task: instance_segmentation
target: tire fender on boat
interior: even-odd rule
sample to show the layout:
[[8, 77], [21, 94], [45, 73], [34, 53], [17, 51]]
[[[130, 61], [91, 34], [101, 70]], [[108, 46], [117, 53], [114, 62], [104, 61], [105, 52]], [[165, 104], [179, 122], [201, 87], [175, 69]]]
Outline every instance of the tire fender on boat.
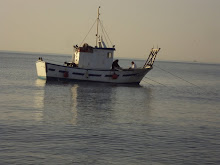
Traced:
[[112, 79], [117, 79], [119, 75], [118, 76], [115, 72], [112, 76]]
[[63, 74], [64, 77], [67, 78], [69, 77], [68, 72], [66, 70]]

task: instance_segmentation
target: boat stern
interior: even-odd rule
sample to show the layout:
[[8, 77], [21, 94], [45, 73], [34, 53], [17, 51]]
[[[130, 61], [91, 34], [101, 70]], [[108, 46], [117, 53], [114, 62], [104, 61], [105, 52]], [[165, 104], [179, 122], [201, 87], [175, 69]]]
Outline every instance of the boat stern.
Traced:
[[46, 79], [46, 62], [40, 59], [37, 61], [36, 62], [36, 66], [38, 78], [42, 79]]

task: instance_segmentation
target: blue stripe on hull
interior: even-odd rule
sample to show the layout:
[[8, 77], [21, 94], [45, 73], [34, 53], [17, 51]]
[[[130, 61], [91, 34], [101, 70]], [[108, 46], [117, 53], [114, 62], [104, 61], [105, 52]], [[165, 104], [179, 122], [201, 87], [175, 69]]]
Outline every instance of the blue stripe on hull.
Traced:
[[121, 85], [125, 84], [130, 85], [128, 84], [133, 85], [139, 85], [140, 82], [127, 83], [123, 83], [109, 82], [96, 81], [84, 80], [74, 79], [62, 78], [48, 77], [47, 76], [47, 81], [55, 81], [60, 80], [58, 81], [73, 82], [85, 82], [96, 83], [111, 84], [121, 84]]
[[39, 79], [46, 80], [46, 77], [44, 76], [38, 76]]

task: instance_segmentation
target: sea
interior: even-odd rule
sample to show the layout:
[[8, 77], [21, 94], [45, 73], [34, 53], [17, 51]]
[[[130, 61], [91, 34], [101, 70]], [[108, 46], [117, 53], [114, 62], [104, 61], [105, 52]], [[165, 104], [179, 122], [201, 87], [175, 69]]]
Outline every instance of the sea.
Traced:
[[[74, 82], [60, 81], [48, 81], [37, 78], [35, 62], [41, 57], [46, 61], [63, 64], [64, 61], [70, 61], [72, 55], [57, 55], [32, 53], [0, 52], [0, 165], [24, 165], [28, 164], [44, 165], [70, 165], [74, 164], [85, 165], [208, 165], [220, 165], [220, 64], [193, 63], [180, 62], [156, 61], [154, 67], [138, 85], [117, 85], [102, 83]], [[130, 66], [131, 60], [127, 59], [119, 59], [119, 64], [125, 68]], [[139, 68], [144, 64], [144, 60], [134, 60]]]

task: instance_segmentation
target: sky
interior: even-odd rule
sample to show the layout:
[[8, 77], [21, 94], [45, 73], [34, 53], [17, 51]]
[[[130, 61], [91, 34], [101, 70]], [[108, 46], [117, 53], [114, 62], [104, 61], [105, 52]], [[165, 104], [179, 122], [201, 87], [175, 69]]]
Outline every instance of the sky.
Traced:
[[[115, 46], [116, 50], [115, 54], [115, 58], [131, 58], [146, 59], [152, 47], [160, 47], [161, 51], [158, 55], [158, 60], [175, 61], [195, 61], [209, 63], [220, 63], [220, 0], [0, 0], [0, 51], [11, 51], [34, 52], [62, 54], [73, 54], [73, 45], [80, 45], [83, 40], [92, 26], [97, 17], [97, 8], [101, 5], [100, 13], [100, 17], [111, 41]], [[95, 27], [84, 41], [90, 45], [95, 46]]]

